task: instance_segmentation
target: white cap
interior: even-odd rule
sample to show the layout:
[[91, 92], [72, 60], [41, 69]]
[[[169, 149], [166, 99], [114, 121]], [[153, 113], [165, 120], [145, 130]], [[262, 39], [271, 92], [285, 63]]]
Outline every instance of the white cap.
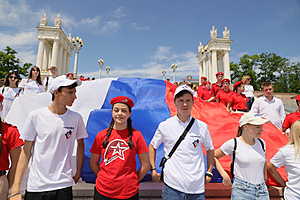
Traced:
[[69, 86], [75, 83], [77, 83], [77, 86], [80, 86], [81, 85], [81, 81], [79, 80], [75, 80], [67, 79], [66, 76], [62, 75], [63, 76], [56, 77], [53, 81], [52, 80], [50, 85], [49, 88], [50, 93], [54, 93], [55, 91], [61, 87], [64, 87]]
[[187, 85], [181, 85], [177, 87], [174, 94], [174, 97], [180, 92], [185, 90], [189, 92], [189, 94], [190, 92], [193, 97], [194, 95], [194, 90], [190, 89], [192, 88]]
[[258, 116], [253, 113], [250, 112], [248, 113], [243, 114], [239, 121], [240, 127], [241, 127], [246, 124], [258, 125], [262, 125], [268, 122], [269, 122], [269, 120]]

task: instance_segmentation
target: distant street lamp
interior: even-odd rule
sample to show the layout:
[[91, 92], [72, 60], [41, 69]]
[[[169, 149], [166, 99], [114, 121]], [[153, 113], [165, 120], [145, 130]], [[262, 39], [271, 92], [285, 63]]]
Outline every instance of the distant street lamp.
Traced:
[[171, 64], [171, 66], [170, 66], [172, 70], [173, 74], [173, 83], [175, 83], [176, 79], [176, 71], [178, 67], [177, 64]]
[[110, 66], [106, 66], [105, 71], [106, 69], [107, 76], [108, 76], [111, 69]]
[[78, 70], [78, 58], [80, 49], [82, 48], [84, 44], [83, 40], [79, 37], [73, 37], [72, 39], [71, 37], [71, 41], [75, 52], [75, 55], [74, 67], [73, 72], [76, 77], [77, 76]]
[[97, 60], [99, 67], [99, 79], [101, 79], [102, 69], [102, 68], [104, 64], [104, 60], [105, 59], [102, 58], [98, 59], [98, 62]]
[[162, 71], [163, 80], [166, 80], [166, 71]]

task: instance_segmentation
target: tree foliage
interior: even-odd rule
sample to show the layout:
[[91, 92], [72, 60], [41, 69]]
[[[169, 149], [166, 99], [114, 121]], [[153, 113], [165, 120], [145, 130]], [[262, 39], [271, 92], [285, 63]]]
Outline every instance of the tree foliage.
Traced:
[[19, 74], [26, 76], [28, 75], [28, 69], [33, 65], [30, 63], [25, 63], [21, 64], [20, 59], [16, 57], [17, 52], [13, 49], [12, 48], [7, 46], [3, 51], [0, 51], [0, 78], [5, 78], [6, 74], [11, 70], [16, 70], [20, 73]]
[[231, 75], [231, 79], [234, 81], [240, 80], [243, 75], [250, 75], [252, 78], [252, 84], [256, 90], [260, 90], [260, 85], [264, 82], [273, 82], [276, 92], [300, 92], [300, 81], [299, 83], [300, 75], [300, 63], [290, 63], [288, 59], [277, 55], [274, 53], [260, 53], [262, 54], [248, 55], [246, 54], [241, 57], [239, 63], [230, 63]]

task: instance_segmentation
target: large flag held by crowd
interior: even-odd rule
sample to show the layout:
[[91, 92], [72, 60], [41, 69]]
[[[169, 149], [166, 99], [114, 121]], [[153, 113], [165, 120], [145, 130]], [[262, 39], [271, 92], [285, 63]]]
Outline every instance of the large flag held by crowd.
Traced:
[[[176, 87], [171, 83], [160, 80], [153, 79], [131, 78], [119, 78], [111, 79], [105, 79], [90, 81], [84, 81], [82, 85], [77, 88], [77, 99], [71, 109], [78, 112], [82, 115], [86, 125], [89, 136], [85, 143], [85, 158], [84, 167], [82, 173], [82, 179], [87, 182], [95, 182], [95, 176], [89, 167], [90, 149], [96, 135], [101, 130], [107, 128], [111, 120], [111, 110], [110, 99], [119, 95], [127, 96], [134, 100], [135, 104], [132, 111], [132, 115], [133, 127], [142, 132], [147, 143], [149, 144], [160, 122], [177, 113], [173, 100], [173, 95]], [[222, 104], [210, 102], [211, 103], [204, 102], [195, 96], [195, 101], [192, 113], [194, 117], [207, 123], [212, 137], [215, 148], [219, 147], [226, 141], [236, 136], [238, 127], [238, 121], [241, 115], [236, 113], [229, 113]], [[43, 93], [29, 96], [24, 95], [16, 99], [6, 119], [10, 123], [16, 125], [22, 132], [22, 126], [29, 112], [35, 109], [48, 105], [51, 101], [51, 93]], [[269, 123], [263, 126], [262, 138], [266, 141], [266, 155], [268, 160], [277, 152], [280, 147], [287, 143], [287, 138], [273, 124]], [[230, 158], [226, 157], [220, 160], [225, 170], [230, 171]], [[163, 150], [161, 147], [157, 153], [158, 157], [157, 162], [157, 167], [160, 160], [163, 156]], [[280, 171], [281, 175], [286, 178], [287, 177], [282, 168]], [[269, 179], [267, 184], [276, 185], [274, 181]], [[215, 175], [213, 181], [219, 182], [221, 180]]]

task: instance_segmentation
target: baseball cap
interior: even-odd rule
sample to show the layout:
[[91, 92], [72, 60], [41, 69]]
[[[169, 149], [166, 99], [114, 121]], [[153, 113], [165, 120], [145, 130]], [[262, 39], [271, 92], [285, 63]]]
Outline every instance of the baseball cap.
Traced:
[[194, 91], [187, 85], [181, 85], [177, 87], [174, 94], [174, 97], [179, 93], [182, 91], [186, 90], [187, 91], [190, 93], [191, 93], [192, 96], [194, 96]]
[[246, 113], [243, 115], [242, 116], [239, 121], [240, 127], [241, 127], [246, 124], [258, 125], [262, 125], [268, 122], [269, 122], [269, 120], [258, 116], [253, 113], [249, 112], [250, 113]]
[[50, 87], [49, 85], [49, 90], [52, 94], [53, 93], [61, 87], [64, 87], [69, 86], [75, 83], [77, 83], [77, 86], [80, 86], [81, 85], [81, 81], [79, 80], [72, 80], [65, 78], [67, 77], [63, 75], [61, 76], [60, 76], [56, 78], [52, 81]]

